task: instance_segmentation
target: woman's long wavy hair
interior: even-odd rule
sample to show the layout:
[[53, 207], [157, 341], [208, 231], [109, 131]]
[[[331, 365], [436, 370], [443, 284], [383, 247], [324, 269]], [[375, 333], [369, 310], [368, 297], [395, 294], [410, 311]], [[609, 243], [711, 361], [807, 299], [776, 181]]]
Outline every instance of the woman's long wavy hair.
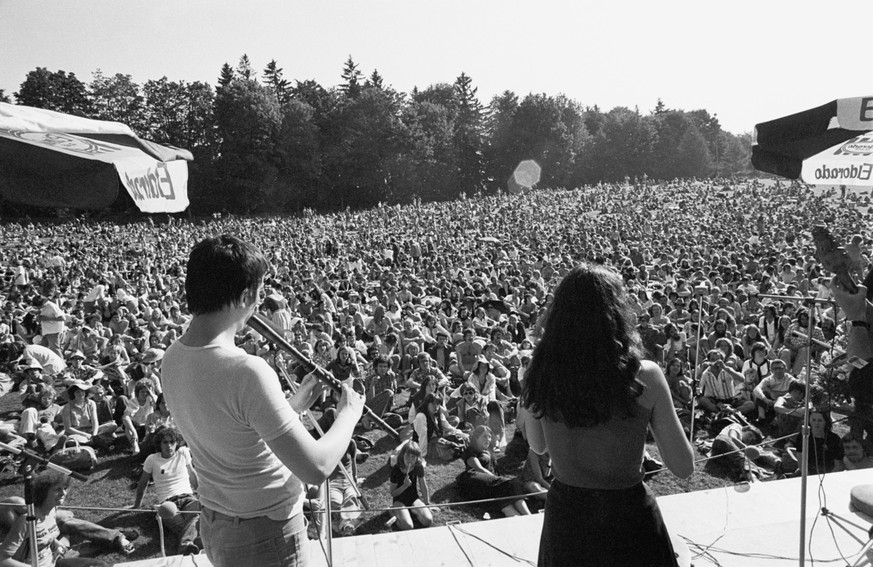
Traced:
[[635, 400], [641, 392], [636, 376], [640, 366], [641, 350], [639, 337], [632, 323], [632, 313], [622, 279], [619, 275], [601, 266], [582, 264], [566, 275], [558, 286], [539, 330], [541, 337], [534, 351], [531, 364], [525, 374], [522, 403], [536, 417], [561, 422], [570, 427], [585, 427], [607, 422], [614, 416], [627, 417], [633, 415], [637, 407]]

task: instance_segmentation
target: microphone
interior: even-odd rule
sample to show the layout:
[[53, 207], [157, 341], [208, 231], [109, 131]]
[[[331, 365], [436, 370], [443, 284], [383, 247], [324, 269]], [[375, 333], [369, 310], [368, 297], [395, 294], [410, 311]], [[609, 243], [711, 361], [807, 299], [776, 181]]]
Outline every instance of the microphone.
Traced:
[[51, 462], [38, 454], [30, 450], [22, 448], [18, 448], [8, 444], [0, 442], [0, 449], [4, 449], [14, 454], [21, 455], [34, 460], [50, 469], [71, 477], [82, 482], [86, 482], [90, 479], [86, 476]]

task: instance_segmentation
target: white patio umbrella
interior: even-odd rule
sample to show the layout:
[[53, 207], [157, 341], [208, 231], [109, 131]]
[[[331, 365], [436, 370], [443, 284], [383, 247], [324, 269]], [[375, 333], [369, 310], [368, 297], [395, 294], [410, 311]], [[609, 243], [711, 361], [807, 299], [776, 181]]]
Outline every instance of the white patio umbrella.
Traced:
[[187, 161], [193, 160], [192, 153], [183, 149], [160, 145], [141, 139], [126, 124], [90, 119], [32, 107], [0, 103], [0, 194], [8, 200], [28, 205], [85, 209], [98, 209], [108, 207], [117, 199], [119, 180], [142, 212], [182, 212], [188, 207], [187, 185], [188, 175]]
[[845, 185], [851, 187], [873, 187], [873, 96], [837, 99], [818, 107], [756, 125], [756, 141], [752, 149], [752, 164], [758, 170], [816, 185]]

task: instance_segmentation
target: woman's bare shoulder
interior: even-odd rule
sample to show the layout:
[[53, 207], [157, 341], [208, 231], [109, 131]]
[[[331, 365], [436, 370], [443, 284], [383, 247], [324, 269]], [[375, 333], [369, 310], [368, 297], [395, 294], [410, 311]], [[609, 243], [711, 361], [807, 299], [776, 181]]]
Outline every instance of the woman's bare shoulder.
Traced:
[[655, 400], [654, 391], [659, 390], [667, 389], [666, 380], [661, 369], [655, 362], [647, 360], [642, 360], [640, 369], [637, 375], [637, 381], [644, 386], [642, 394], [638, 400], [641, 405], [651, 408], [654, 404]]
[[660, 382], [665, 382], [663, 372], [656, 362], [648, 360], [641, 360], [641, 365], [636, 378], [645, 385], [650, 386]]

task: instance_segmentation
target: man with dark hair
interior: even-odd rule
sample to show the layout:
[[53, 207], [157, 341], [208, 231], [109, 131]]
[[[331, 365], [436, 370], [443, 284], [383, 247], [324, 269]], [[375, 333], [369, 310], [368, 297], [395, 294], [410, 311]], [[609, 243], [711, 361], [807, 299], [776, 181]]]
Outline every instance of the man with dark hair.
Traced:
[[479, 343], [475, 341], [475, 332], [471, 327], [463, 330], [463, 341], [459, 343], [455, 348], [456, 358], [456, 364], [451, 366], [449, 370], [452, 375], [460, 380], [464, 379], [468, 371], [472, 369], [482, 351], [482, 347]]
[[162, 503], [159, 508], [159, 513], [170, 529], [179, 535], [179, 554], [184, 555], [198, 554], [202, 544], [198, 535], [198, 525], [199, 515], [192, 513], [201, 510], [197, 498], [193, 495], [197, 485], [197, 481], [188, 447], [179, 447], [180, 437], [175, 429], [168, 427], [156, 433], [161, 451], [149, 455], [145, 460], [139, 481], [133, 508], [139, 509], [149, 483], [153, 480], [157, 494], [157, 500]]
[[162, 367], [163, 389], [170, 409], [189, 446], [198, 475], [201, 508], [201, 534], [208, 558], [215, 567], [251, 565], [264, 566], [305, 565], [308, 561], [306, 528], [303, 513], [303, 483], [320, 484], [336, 467], [347, 447], [363, 408], [363, 398], [346, 385], [343, 389], [334, 426], [320, 440], [314, 440], [300, 420], [298, 413], [308, 408], [323, 393], [313, 374], [306, 377], [295, 395], [287, 401], [274, 372], [264, 359], [248, 354], [235, 346], [235, 335], [243, 331], [260, 304], [264, 275], [268, 269], [267, 259], [255, 246], [229, 235], [207, 238], [195, 245], [188, 259], [185, 286], [189, 309], [193, 316], [186, 333], [167, 350]]
[[[390, 368], [390, 362], [385, 356], [377, 355], [372, 363], [372, 374], [368, 375], [365, 380], [366, 405], [371, 408], [374, 414], [380, 417], [393, 408], [393, 396], [397, 389], [396, 375]], [[368, 416], [364, 416], [362, 420], [365, 429], [373, 429]]]
[[873, 457], [868, 454], [863, 440], [859, 434], [850, 431], [844, 435], [841, 439], [844, 455], [835, 471], [868, 469], [873, 468]]
[[760, 474], [760, 470], [756, 465], [765, 466], [772, 469], [777, 475], [782, 473], [782, 461], [775, 453], [760, 450], [758, 446], [761, 442], [763, 437], [759, 429], [753, 426], [745, 426], [738, 423], [730, 423], [721, 430], [714, 440], [711, 448], [710, 455], [715, 461], [727, 467], [736, 480], [743, 481], [753, 481], [753, 475]]
[[438, 331], [435, 344], [428, 346], [426, 350], [434, 362], [435, 366], [444, 373], [447, 373], [452, 363], [452, 356], [454, 353], [451, 347], [448, 343], [450, 338], [446, 331]]
[[776, 436], [781, 437], [792, 434], [800, 430], [800, 425], [802, 424], [806, 409], [809, 404], [805, 398], [806, 394], [806, 384], [801, 381], [792, 379], [789, 383], [787, 392], [779, 397], [776, 401], [773, 407], [776, 415], [775, 421], [776, 429]]

